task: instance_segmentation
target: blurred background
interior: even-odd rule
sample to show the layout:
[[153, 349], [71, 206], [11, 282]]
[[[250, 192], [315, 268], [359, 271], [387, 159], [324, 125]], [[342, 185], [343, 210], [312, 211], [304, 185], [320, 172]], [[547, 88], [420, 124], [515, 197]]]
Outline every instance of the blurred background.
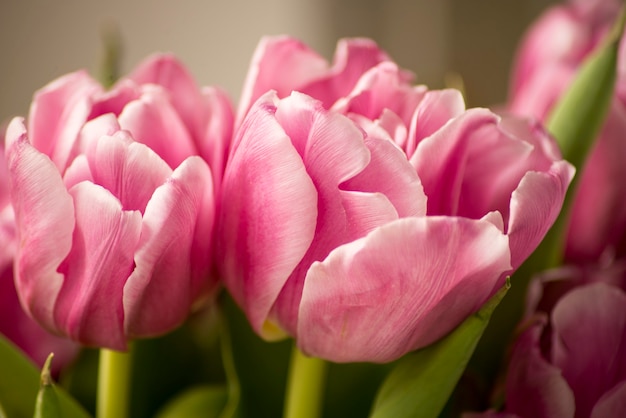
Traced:
[[122, 37], [123, 44], [121, 73], [126, 73], [144, 57], [156, 51], [171, 51], [184, 61], [201, 85], [217, 84], [226, 89], [234, 100], [238, 99], [251, 56], [262, 35], [289, 34], [299, 38], [330, 59], [338, 37], [365, 36], [373, 38], [402, 66], [417, 74], [416, 82], [435, 88], [444, 86], [445, 80], [460, 75], [464, 81], [467, 101], [470, 106], [485, 106], [499, 103], [505, 100], [509, 70], [516, 45], [528, 24], [545, 8], [556, 1], [542, 0], [266, 0], [261, 1], [245, 0], [214, 1], [208, 0], [110, 0], [105, 2], [93, 0], [0, 0], [0, 122], [14, 115], [26, 114], [33, 92], [60, 75], [84, 67], [96, 76], [103, 61], [102, 31], [108, 25], [116, 25]]

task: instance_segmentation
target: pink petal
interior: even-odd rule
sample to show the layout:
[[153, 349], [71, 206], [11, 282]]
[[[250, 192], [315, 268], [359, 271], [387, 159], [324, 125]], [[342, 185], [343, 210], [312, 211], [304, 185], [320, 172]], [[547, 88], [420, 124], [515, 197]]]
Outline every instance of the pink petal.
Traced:
[[127, 78], [139, 84], [156, 84], [168, 91], [173, 109], [177, 112], [180, 119], [187, 128], [191, 136], [197, 140], [203, 137], [204, 126], [203, 97], [193, 77], [187, 68], [173, 54], [156, 54], [144, 60]]
[[226, 93], [217, 88], [211, 88], [207, 87], [202, 90], [203, 97], [206, 115], [206, 124], [204, 128], [204, 135], [201, 136], [196, 144], [200, 155], [208, 162], [217, 184], [220, 184], [226, 163], [231, 140], [233, 133], [234, 116], [231, 102]]
[[181, 120], [179, 116], [169, 102], [163, 91], [155, 88], [143, 94], [140, 99], [132, 102], [127, 105], [119, 117], [119, 124], [124, 129], [130, 131], [135, 140], [147, 145], [173, 168], [178, 166], [186, 158], [197, 153], [193, 140], [188, 130]]
[[298, 345], [308, 354], [338, 362], [366, 361], [383, 362], [391, 361], [410, 351], [431, 343], [446, 334], [485, 302], [502, 273], [510, 269], [507, 237], [490, 223], [459, 218], [423, 217], [401, 219], [376, 229], [365, 237], [335, 249], [324, 261], [314, 263], [309, 270], [304, 285], [298, 320]]
[[576, 399], [576, 416], [589, 416], [594, 406], [603, 395], [626, 377], [626, 294], [619, 289], [602, 283], [597, 283], [577, 288], [565, 295], [555, 307], [552, 314], [553, 339], [552, 344], [553, 363], [563, 371], [563, 375], [574, 392]]
[[591, 418], [621, 417], [626, 415], [626, 381], [622, 381], [609, 391], [603, 395], [594, 407], [591, 413]]
[[15, 269], [16, 276], [15, 281], [22, 303], [32, 316], [45, 327], [51, 330], [57, 329], [53, 316], [53, 308], [63, 282], [63, 275], [56, 270], [71, 250], [72, 242], [72, 232], [74, 228], [74, 209], [72, 200], [65, 187], [56, 166], [49, 158], [32, 147], [28, 141], [22, 118], [14, 118], [8, 127], [6, 138], [6, 151], [13, 197], [13, 203], [20, 241]]
[[228, 203], [228, 210], [222, 211], [218, 225], [220, 226], [221, 272], [226, 285], [233, 296], [246, 312], [254, 330], [260, 332], [271, 308], [289, 276], [305, 254], [313, 238], [317, 220], [317, 191], [299, 154], [273, 115], [276, 111], [270, 95], [259, 100], [251, 109], [239, 130], [238, 137], [225, 173], [221, 200]]
[[122, 292], [127, 279], [133, 269], [133, 255], [140, 237], [141, 227], [141, 214], [137, 211], [125, 211], [115, 197], [102, 187], [84, 181], [69, 190], [73, 198], [76, 216], [76, 223], [72, 239], [72, 248], [70, 253], [58, 269], [65, 277], [55, 308], [55, 321], [63, 333], [84, 344], [121, 350], [126, 349], [126, 340], [123, 327], [124, 313], [122, 302]]
[[328, 65], [325, 59], [320, 56], [303, 43], [290, 37], [282, 36], [280, 37], [266, 37], [262, 38], [254, 53], [242, 92], [237, 115], [237, 127], [241, 124], [242, 119], [255, 101], [269, 90], [276, 90], [278, 97], [285, 97], [295, 90], [309, 82], [320, 77], [327, 71]]
[[114, 195], [121, 203], [125, 210], [137, 210], [143, 213], [156, 188], [161, 185], [172, 172], [166, 163], [147, 146], [133, 141], [124, 132], [120, 132], [111, 137], [101, 137], [97, 141], [89, 143], [86, 152], [90, 170], [95, 183], [102, 186]]
[[36, 93], [30, 108], [29, 121], [29, 133], [32, 145], [41, 152], [49, 156], [62, 173], [72, 158], [71, 153], [80, 130], [90, 114], [93, 95], [100, 93], [102, 90], [101, 86], [84, 71], [80, 71], [63, 76], [47, 85]]
[[528, 172], [523, 178], [511, 196], [508, 232], [510, 240], [513, 267], [517, 268], [536, 248], [552, 225], [560, 212], [568, 186], [574, 174], [574, 167], [562, 160], [554, 163], [549, 172]]
[[[182, 322], [187, 317], [201, 284], [193, 282], [191, 261], [204, 262], [206, 266], [210, 261], [210, 252], [204, 253], [205, 260], [192, 259], [192, 246], [194, 242], [198, 219], [202, 205], [204, 194], [212, 192], [210, 172], [205, 162], [198, 157], [191, 157], [175, 170], [171, 177], [156, 190], [145, 211], [141, 228], [141, 236], [135, 256], [136, 268], [128, 280], [124, 289], [125, 330], [130, 337], [142, 337], [158, 335], [171, 330]], [[204, 268], [202, 279], [207, 280], [208, 268]], [[203, 238], [207, 240], [212, 239], [210, 229]]]
[[116, 117], [120, 115], [126, 105], [130, 102], [138, 99], [141, 94], [141, 86], [130, 80], [126, 79], [122, 79], [113, 86], [111, 90], [108, 90], [96, 95], [93, 102], [91, 112], [88, 119], [90, 120], [109, 114], [112, 116]]
[[459, 91], [452, 89], [426, 91], [421, 101], [406, 124], [409, 128], [408, 140], [405, 149], [407, 156], [412, 156], [421, 140], [431, 135], [441, 128], [450, 120], [462, 114], [465, 110], [465, 105], [463, 97]]
[[[334, 57], [332, 68], [323, 76], [294, 88], [321, 101], [325, 108], [330, 108], [336, 101], [342, 97], [348, 96], [363, 74], [380, 63], [386, 61], [391, 61], [390, 57], [372, 40], [364, 38], [353, 38], [339, 40]], [[401, 77], [404, 82], [410, 81], [414, 77], [408, 72], [402, 72]]]
[[515, 413], [521, 417], [552, 418], [557, 417], [574, 418], [575, 404], [574, 395], [557, 367], [550, 364], [542, 355], [540, 349], [540, 340], [542, 331], [545, 325], [545, 318], [541, 317], [536, 319], [519, 337], [513, 349], [506, 382], [506, 410]]

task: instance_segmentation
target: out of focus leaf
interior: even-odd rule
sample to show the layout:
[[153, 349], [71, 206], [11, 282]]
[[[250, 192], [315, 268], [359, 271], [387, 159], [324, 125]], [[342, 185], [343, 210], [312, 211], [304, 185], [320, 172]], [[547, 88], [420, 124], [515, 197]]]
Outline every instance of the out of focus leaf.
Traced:
[[62, 417], [60, 405], [55, 386], [50, 373], [50, 365], [54, 355], [51, 353], [46, 360], [42, 369], [40, 379], [40, 386], [35, 405], [35, 409], [34, 418], [60, 418]]
[[377, 395], [370, 418], [426, 418], [439, 416], [462, 374], [475, 348], [485, 329], [494, 310], [511, 286], [508, 281], [506, 285], [483, 306], [478, 312], [471, 316], [444, 338], [433, 344], [400, 359], [390, 374], [386, 378]]
[[[40, 384], [40, 374], [36, 367], [15, 347], [4, 336], [0, 335], [0, 404], [6, 416], [13, 418], [32, 417], [34, 413], [36, 400]], [[70, 396], [59, 387], [55, 388], [61, 412], [61, 416], [65, 418], [86, 418], [90, 415]]]
[[193, 418], [216, 418], [220, 417], [226, 405], [228, 396], [228, 389], [224, 386], [205, 385], [189, 389], [178, 396], [171, 401], [157, 414], [156, 418], [176, 418], [180, 417]]

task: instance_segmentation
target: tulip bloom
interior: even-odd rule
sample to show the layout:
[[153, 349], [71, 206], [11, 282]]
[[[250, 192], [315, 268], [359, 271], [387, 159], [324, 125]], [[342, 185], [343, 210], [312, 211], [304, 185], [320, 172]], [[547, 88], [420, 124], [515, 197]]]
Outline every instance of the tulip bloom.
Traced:
[[[20, 118], [13, 120], [7, 132], [7, 156], [20, 245], [16, 258], [16, 285], [22, 304], [29, 314], [49, 330], [69, 337], [84, 344], [124, 350], [128, 339], [158, 335], [171, 330], [185, 319], [191, 308], [214, 290], [217, 283], [211, 273], [212, 235], [215, 207], [213, 176], [202, 155], [217, 169], [216, 176], [219, 182], [226, 144], [222, 136], [232, 121], [230, 107], [190, 88], [190, 80], [177, 62], [166, 56], [154, 58], [106, 93], [83, 72], [65, 76], [38, 92], [32, 105], [28, 131]], [[208, 111], [214, 104], [226, 113]]]
[[282, 99], [274, 91], [261, 96], [249, 110], [236, 133], [224, 178], [219, 238], [223, 276], [226, 286], [246, 313], [255, 331], [268, 340], [291, 334], [305, 353], [334, 361], [391, 361], [407, 352], [434, 342], [479, 308], [513, 270], [532, 252], [556, 217], [573, 170], [561, 159], [553, 141], [537, 126], [518, 120], [501, 118], [483, 108], [466, 111], [461, 96], [455, 91], [433, 91], [406, 84], [406, 74], [390, 62], [383, 62], [365, 70], [348, 94], [329, 105], [299, 92]]
[[[573, 1], [551, 8], [530, 28], [519, 49], [514, 69], [508, 108], [511, 112], [522, 115], [532, 115], [545, 121], [555, 103], [568, 87], [581, 63], [599, 43], [619, 10], [620, 2], [610, 0], [586, 2], [582, 1]], [[623, 240], [626, 235], [626, 208], [623, 204], [623, 197], [626, 193], [626, 184], [614, 180], [625, 176], [623, 160], [626, 155], [626, 143], [623, 139], [623, 133], [626, 129], [626, 86], [624, 53], [621, 51], [618, 67], [618, 76], [615, 94], [606, 122], [589, 155], [580, 179], [578, 191], [573, 204], [566, 248], [566, 257], [569, 262], [580, 263], [592, 263], [603, 254], [623, 256]]]
[[550, 418], [555, 417], [587, 418], [617, 417], [626, 415], [626, 368], [624, 364], [626, 349], [623, 339], [626, 334], [626, 294], [620, 288], [603, 283], [595, 283], [579, 287], [565, 294], [556, 304], [550, 315], [549, 328], [547, 316], [542, 314], [531, 318], [518, 338], [513, 348], [505, 386], [506, 394], [505, 410], [501, 413], [490, 412], [484, 415], [467, 415], [478, 417]]

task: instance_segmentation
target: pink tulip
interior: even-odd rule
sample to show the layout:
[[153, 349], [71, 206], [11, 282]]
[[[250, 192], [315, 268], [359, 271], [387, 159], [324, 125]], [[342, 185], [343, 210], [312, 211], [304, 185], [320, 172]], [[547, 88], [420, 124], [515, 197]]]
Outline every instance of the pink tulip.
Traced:
[[26, 314], [20, 305], [14, 284], [13, 267], [13, 261], [17, 247], [17, 234], [13, 209], [10, 203], [8, 171], [4, 157], [4, 126], [0, 126], [0, 333], [17, 346], [41, 368], [50, 352], [54, 352], [55, 358], [52, 364], [53, 373], [58, 374], [62, 368], [72, 361], [79, 350], [77, 345], [65, 339], [53, 335], [42, 328]]
[[[192, 156], [195, 144], [168, 99], [176, 97], [177, 86], [169, 92], [153, 85], [139, 86], [122, 80], [119, 89], [101, 93], [84, 73], [75, 73], [59, 80], [37, 94], [29, 120], [30, 132], [25, 129], [22, 119], [14, 118], [7, 131], [7, 158], [20, 245], [16, 257], [16, 285], [21, 303], [30, 315], [49, 330], [85, 344], [124, 350], [129, 339], [159, 335], [179, 325], [197, 302], [216, 286], [210, 276], [212, 230], [215, 211], [212, 172], [200, 156]], [[124, 94], [135, 94], [135, 89], [147, 92], [130, 101]], [[134, 141], [135, 134], [155, 149]], [[159, 82], [172, 82], [165, 72]], [[225, 123], [221, 120], [209, 124]]]
[[173, 55], [159, 54], [149, 58], [142, 63], [128, 76], [119, 80], [110, 90], [106, 91], [84, 71], [68, 74], [52, 82], [36, 93], [31, 108], [28, 120], [29, 137], [33, 146], [49, 156], [62, 173], [80, 151], [79, 133], [86, 122], [109, 112], [115, 115], [121, 128], [131, 132], [134, 139], [149, 146], [166, 162], [173, 168], [192, 155], [200, 155], [209, 163], [218, 186], [222, 174], [232, 132], [233, 116], [232, 107], [225, 93], [214, 87], [199, 88], [186, 68]]
[[[519, 49], [513, 76], [509, 106], [511, 112], [524, 115], [532, 115], [544, 121], [558, 99], [569, 85], [581, 63], [599, 43], [608, 30], [619, 9], [620, 2], [608, 0], [584, 1], [580, 0], [551, 8], [530, 28]], [[592, 262], [604, 254], [624, 255], [622, 242], [626, 234], [626, 207], [623, 203], [623, 197], [626, 193], [626, 183], [614, 180], [625, 176], [623, 160], [626, 155], [626, 142], [622, 139], [626, 127], [626, 55], [622, 52], [618, 69], [619, 73], [615, 96], [606, 122], [581, 174], [579, 189], [573, 205], [567, 243], [566, 256], [570, 262]]]
[[[293, 335], [304, 353], [336, 361], [389, 361], [440, 338], [479, 308], [511, 272], [532, 252], [556, 217], [572, 173], [572, 166], [561, 160], [552, 140], [537, 126], [518, 120], [501, 118], [482, 108], [466, 111], [461, 96], [453, 91], [429, 91], [424, 87], [412, 87], [393, 63], [383, 62], [366, 69], [346, 95], [328, 103], [298, 92], [280, 100], [280, 93], [271, 92], [261, 96], [249, 110], [236, 133], [224, 178], [219, 235], [224, 283], [246, 313], [255, 331], [268, 340]], [[273, 69], [270, 55], [262, 63]], [[250, 71], [263, 74], [257, 64]]]
[[470, 415], [466, 416], [537, 418], [571, 417], [582, 418], [626, 417], [626, 345], [624, 339], [626, 335], [626, 294], [619, 288], [602, 283], [595, 283], [579, 287], [565, 294], [556, 304], [550, 315], [549, 325], [547, 315], [538, 315], [531, 319], [518, 338], [513, 348], [505, 386], [506, 403], [503, 414]]

